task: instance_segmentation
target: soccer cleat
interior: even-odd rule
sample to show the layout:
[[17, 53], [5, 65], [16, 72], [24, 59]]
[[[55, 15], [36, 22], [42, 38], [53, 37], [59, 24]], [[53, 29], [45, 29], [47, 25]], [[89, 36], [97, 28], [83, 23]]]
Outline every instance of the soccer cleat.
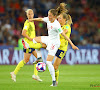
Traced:
[[38, 75], [32, 75], [32, 78], [35, 80], [42, 82], [42, 81]]
[[56, 87], [57, 86], [56, 81], [53, 81], [53, 82], [50, 86]]
[[16, 74], [15, 76], [14, 72], [10, 72], [11, 76], [13, 81], [16, 82]]
[[39, 62], [43, 62], [43, 60], [40, 56], [38, 59], [37, 57], [37, 60], [33, 62], [33, 64], [37, 64]]
[[22, 42], [24, 49], [26, 49], [30, 48], [28, 43], [23, 39], [22, 38]]

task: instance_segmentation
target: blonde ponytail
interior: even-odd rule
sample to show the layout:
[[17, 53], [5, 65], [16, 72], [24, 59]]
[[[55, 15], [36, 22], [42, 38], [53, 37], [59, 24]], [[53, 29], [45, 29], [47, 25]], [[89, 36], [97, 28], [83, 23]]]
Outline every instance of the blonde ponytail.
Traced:
[[68, 13], [68, 9], [67, 11], [66, 6], [68, 4], [62, 3], [60, 3], [59, 7], [56, 9], [50, 9], [49, 12], [51, 12], [54, 16], [58, 16], [63, 13]]
[[65, 20], [66, 18], [66, 23], [70, 25], [73, 24], [71, 16], [69, 14], [63, 13], [62, 15]]
[[60, 6], [56, 9], [57, 13], [57, 16], [63, 13], [68, 13], [68, 9], [67, 11], [66, 6], [68, 4], [62, 3], [60, 3]]
[[71, 16], [68, 14], [67, 17], [67, 24], [69, 24], [69, 25], [73, 24]]

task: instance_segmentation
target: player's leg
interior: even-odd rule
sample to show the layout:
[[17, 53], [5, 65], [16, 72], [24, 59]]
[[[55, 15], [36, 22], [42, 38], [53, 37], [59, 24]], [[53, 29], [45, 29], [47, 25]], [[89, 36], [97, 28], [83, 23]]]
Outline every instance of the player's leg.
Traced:
[[[39, 36], [39, 37], [36, 37], [33, 39], [33, 43], [40, 43], [42, 45], [42, 48], [46, 48], [47, 46], [46, 46], [46, 43], [43, 40], [45, 40], [47, 43], [48, 37], [47, 36]], [[44, 39], [44, 38], [46, 38]], [[46, 40], [45, 40], [46, 39]], [[39, 48], [38, 49], [39, 49]]]
[[22, 38], [22, 43], [25, 49], [30, 48], [39, 49], [43, 47], [44, 46], [40, 43], [41, 41], [41, 36], [37, 37], [36, 36], [33, 40], [33, 43], [29, 42], [27, 42], [23, 39]]
[[53, 65], [55, 70], [56, 83], [57, 85], [58, 83], [59, 73], [59, 69], [58, 68], [60, 64], [66, 53], [65, 51], [58, 49], [56, 55], [55, 60]]
[[26, 42], [23, 38], [22, 41], [23, 46], [25, 49], [32, 48], [36, 49], [45, 48], [47, 46], [43, 43], [34, 43], [28, 42], [30, 43]]
[[50, 43], [46, 44], [49, 45], [47, 47], [48, 51], [47, 62], [46, 62], [50, 73], [52, 78], [53, 84], [50, 86], [56, 86], [55, 72], [54, 67], [52, 64], [52, 61], [57, 51], [59, 46], [61, 45], [58, 44]]
[[52, 86], [55, 86], [56, 85], [55, 72], [54, 68], [52, 64], [52, 61], [54, 57], [55, 56], [49, 55], [48, 54], [46, 63], [47, 65], [52, 78], [53, 83]]
[[20, 69], [20, 68], [24, 66], [24, 64], [25, 64], [29, 61], [31, 54], [29, 53], [24, 53], [24, 59], [18, 63], [17, 67], [15, 68], [14, 73], [16, 75]]
[[41, 48], [45, 48], [47, 46], [43, 43], [29, 43], [29, 48], [40, 49]]
[[55, 60], [53, 66], [54, 66], [55, 72], [56, 84], [58, 84], [59, 73], [59, 69], [58, 68], [62, 60], [60, 58], [56, 57], [55, 56]]
[[[38, 75], [38, 71], [36, 69], [36, 64], [34, 64], [34, 75], [38, 76], [36, 75]], [[37, 58], [37, 54], [36, 50], [31, 53]]]
[[[34, 75], [32, 75], [32, 78], [38, 81], [42, 81], [38, 75], [38, 72], [36, 68], [36, 64], [34, 64]], [[37, 54], [36, 50], [35, 50], [31, 53], [37, 58], [38, 57]]]
[[21, 67], [22, 68], [24, 65], [25, 64], [28, 62], [31, 55], [30, 53], [24, 53], [24, 59], [23, 60], [19, 62], [14, 71], [10, 73], [13, 81], [16, 81], [16, 76], [17, 74]]

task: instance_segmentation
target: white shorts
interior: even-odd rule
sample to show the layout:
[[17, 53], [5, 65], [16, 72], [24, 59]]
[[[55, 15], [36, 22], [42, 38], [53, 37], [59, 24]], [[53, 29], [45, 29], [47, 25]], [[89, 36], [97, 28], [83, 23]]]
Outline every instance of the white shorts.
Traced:
[[47, 36], [41, 36], [41, 42], [47, 45], [47, 48], [46, 48], [48, 51], [48, 55], [50, 55], [55, 56], [55, 55], [57, 51], [60, 46], [60, 43], [58, 43], [50, 42], [49, 37]]

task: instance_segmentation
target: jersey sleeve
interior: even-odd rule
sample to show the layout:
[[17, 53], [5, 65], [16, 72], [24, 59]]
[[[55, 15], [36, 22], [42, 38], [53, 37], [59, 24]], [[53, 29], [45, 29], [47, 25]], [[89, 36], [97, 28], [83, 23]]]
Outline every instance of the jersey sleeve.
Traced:
[[67, 24], [65, 28], [65, 29], [69, 29], [70, 28]]
[[28, 30], [29, 26], [29, 25], [26, 20], [24, 24], [23, 30]]
[[49, 20], [49, 18], [48, 17], [44, 17], [43, 20], [43, 21], [47, 23]]
[[71, 32], [71, 28], [70, 25], [66, 25], [65, 28], [66, 30], [67, 28], [68, 32]]

